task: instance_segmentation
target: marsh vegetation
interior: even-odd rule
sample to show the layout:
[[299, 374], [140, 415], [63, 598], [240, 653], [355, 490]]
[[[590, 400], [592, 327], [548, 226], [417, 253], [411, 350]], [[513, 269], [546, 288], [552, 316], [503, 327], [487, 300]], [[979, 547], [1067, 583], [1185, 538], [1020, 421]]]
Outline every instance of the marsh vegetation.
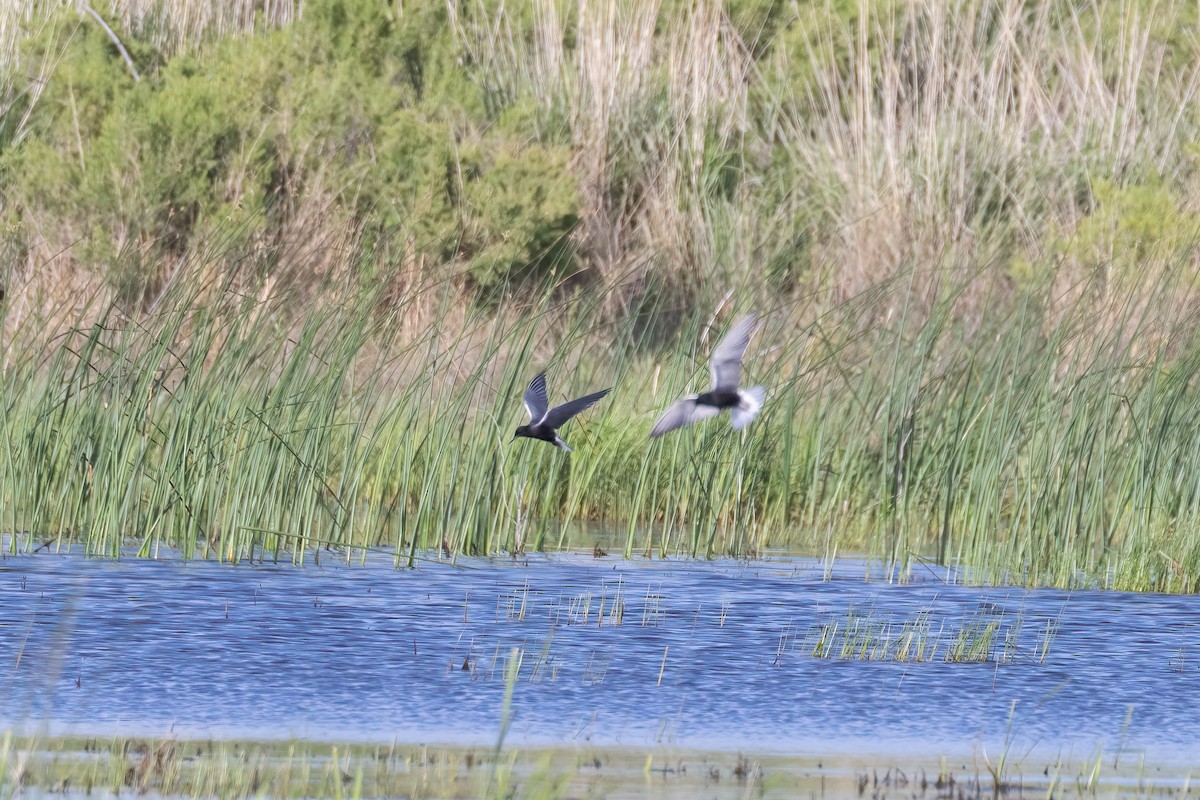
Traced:
[[646, 750], [584, 747], [573, 749], [514, 750], [497, 755], [483, 749], [447, 746], [380, 746], [250, 741], [189, 741], [176, 738], [162, 739], [12, 736], [0, 738], [0, 797], [87, 797], [99, 792], [109, 796], [196, 797], [330, 798], [341, 800], [386, 796], [429, 798], [476, 796], [535, 798], [539, 800], [582, 796], [623, 796], [741, 798], [749, 793], [766, 799], [816, 793], [833, 798], [930, 798], [956, 796], [990, 800], [1029, 792], [1070, 798], [1187, 797], [1187, 777], [1143, 763], [1119, 768], [1097, 755], [1007, 766], [983, 759], [973, 764], [940, 758], [903, 759], [883, 754], [833, 760], [773, 755], [717, 754], [663, 747]]
[[[903, 568], [927, 561], [968, 565], [970, 580], [1191, 592], [1200, 574], [1200, 421], [1195, 141], [1200, 140], [1195, 3], [1117, 0], [1031, 5], [1016, 0], [686, 3], [386, 3], [358, 0], [265, 4], [116, 0], [84, 13], [69, 4], [7, 4], [0, 12], [1, 525], [11, 551], [77, 547], [92, 554], [179, 552], [189, 558], [302, 560], [321, 547], [349, 560], [382, 546], [410, 565], [422, 552], [485, 554], [557, 547], [567, 525], [584, 520], [620, 529], [624, 554], [753, 555], [780, 548], [829, 556], [857, 551]], [[748, 357], [748, 379], [769, 389], [764, 414], [741, 435], [716, 420], [657, 443], [645, 437], [665, 403], [705, 381], [704, 358], [735, 314], [754, 307], [766, 318]], [[574, 455], [502, 444], [521, 417], [520, 390], [544, 366], [560, 398], [614, 384], [613, 396], [570, 431]]]

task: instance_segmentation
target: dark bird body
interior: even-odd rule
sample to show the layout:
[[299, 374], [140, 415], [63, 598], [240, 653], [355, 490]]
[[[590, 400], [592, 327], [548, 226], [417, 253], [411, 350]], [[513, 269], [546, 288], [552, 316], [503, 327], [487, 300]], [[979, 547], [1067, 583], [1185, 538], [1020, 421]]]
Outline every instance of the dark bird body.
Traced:
[[599, 391], [549, 409], [544, 373], [539, 373], [530, 383], [526, 390], [523, 400], [530, 417], [530, 423], [517, 427], [513, 439], [521, 437], [533, 438], [550, 443], [570, 452], [571, 448], [558, 436], [557, 429], [575, 416], [593, 405], [609, 393], [611, 388]]
[[699, 405], [713, 406], [720, 410], [730, 409], [737, 406], [740, 401], [739, 394], [736, 389], [715, 389], [713, 390], [696, 395], [695, 402]]
[[530, 424], [518, 426], [514, 434], [514, 438], [521, 437], [533, 438], [556, 445], [560, 444], [561, 440], [557, 435], [556, 430], [546, 425]]
[[753, 315], [740, 318], [713, 351], [710, 361], [713, 388], [706, 392], [682, 398], [672, 405], [657, 422], [650, 434], [650, 438], [656, 438], [668, 432], [714, 416], [725, 410], [731, 411], [732, 427], [737, 430], [750, 423], [761, 409], [766, 394], [761, 386], [743, 390], [737, 388], [741, 378], [742, 360], [757, 319]]

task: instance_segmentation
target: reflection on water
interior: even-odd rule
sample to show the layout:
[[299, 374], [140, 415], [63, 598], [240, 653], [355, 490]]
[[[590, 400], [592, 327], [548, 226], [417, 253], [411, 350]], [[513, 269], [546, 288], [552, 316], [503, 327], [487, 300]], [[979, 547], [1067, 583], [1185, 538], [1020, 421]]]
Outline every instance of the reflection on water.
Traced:
[[426, 566], [414, 571], [393, 571], [389, 557], [363, 567], [225, 566], [202, 562], [102, 561], [46, 555], [0, 559], [0, 724], [48, 724], [52, 730], [157, 735], [172, 729], [183, 736], [304, 737], [319, 739], [492, 742], [499, 726], [507, 661], [519, 658], [511, 741], [645, 745], [664, 740], [686, 746], [810, 752], [998, 752], [1008, 739], [1016, 749], [1087, 752], [1097, 745], [1165, 755], [1200, 753], [1200, 721], [1192, 701], [1200, 695], [1200, 598], [1103, 592], [965, 588], [928, 578], [903, 586], [864, 581], [865, 565], [844, 562], [830, 575], [819, 561], [784, 559], [754, 562], [636, 561], [568, 555]]

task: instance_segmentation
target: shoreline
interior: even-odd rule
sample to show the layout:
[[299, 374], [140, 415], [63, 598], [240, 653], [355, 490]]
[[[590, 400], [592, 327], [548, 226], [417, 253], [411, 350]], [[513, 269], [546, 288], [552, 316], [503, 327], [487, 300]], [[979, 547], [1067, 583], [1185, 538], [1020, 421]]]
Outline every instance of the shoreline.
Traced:
[[[631, 796], [683, 797], [701, 790], [709, 797], [741, 796], [751, 788], [765, 796], [862, 797], [869, 790], [874, 797], [960, 794], [987, 797], [1018, 791], [1046, 791], [1058, 796], [1089, 795], [1103, 789], [1111, 796], [1185, 794], [1199, 764], [1128, 753], [1117, 760], [1098, 751], [1050, 760], [997, 753], [987, 760], [981, 751], [970, 758], [939, 755], [932, 749], [924, 756], [891, 752], [787, 755], [752, 751], [729, 751], [664, 744], [648, 746], [575, 745], [543, 746], [418, 743], [357, 743], [288, 739], [190, 739], [170, 737], [39, 736], [14, 734], [10, 727], [0, 737], [0, 760], [19, 772], [21, 786], [63, 792], [112, 783], [114, 792], [126, 787], [163, 796], [210, 793], [235, 795], [236, 772], [242, 770], [262, 797], [287, 794], [270, 788], [307, 783], [306, 796], [336, 795], [343, 790], [354, 796], [417, 794], [420, 786], [429, 794], [489, 794], [496, 782], [515, 787], [554, 786], [545, 796], [575, 796], [582, 788]], [[205, 782], [218, 775], [227, 782], [220, 786]]]

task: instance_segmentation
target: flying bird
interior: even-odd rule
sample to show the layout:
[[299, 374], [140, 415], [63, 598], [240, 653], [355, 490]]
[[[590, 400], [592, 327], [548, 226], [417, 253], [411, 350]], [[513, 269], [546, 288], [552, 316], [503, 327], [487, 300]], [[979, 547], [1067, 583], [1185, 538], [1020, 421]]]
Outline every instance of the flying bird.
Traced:
[[762, 408], [766, 391], [760, 386], [742, 390], [738, 388], [742, 370], [742, 360], [757, 320], [753, 314], [739, 319], [713, 351], [710, 361], [713, 388], [707, 392], [686, 397], [675, 402], [659, 419], [650, 434], [650, 438], [657, 438], [671, 431], [717, 415], [723, 410], [730, 409], [733, 429], [739, 430], [751, 422]]
[[538, 374], [529, 384], [524, 394], [523, 400], [530, 417], [530, 423], [517, 427], [512, 441], [519, 437], [527, 437], [549, 442], [569, 452], [573, 450], [558, 436], [557, 429], [572, 418], [590, 407], [609, 393], [611, 388], [602, 390], [549, 409], [544, 372]]

